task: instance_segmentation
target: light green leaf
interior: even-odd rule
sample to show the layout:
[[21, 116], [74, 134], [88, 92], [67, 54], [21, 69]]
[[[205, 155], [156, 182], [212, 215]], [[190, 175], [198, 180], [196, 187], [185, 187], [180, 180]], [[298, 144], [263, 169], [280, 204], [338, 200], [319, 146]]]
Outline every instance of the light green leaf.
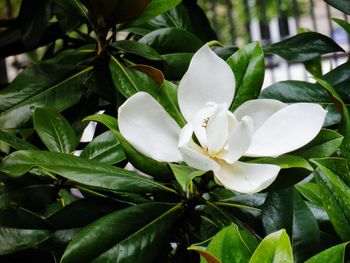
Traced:
[[[206, 253], [207, 252], [213, 255], [223, 263], [248, 262], [253, 252], [250, 247], [246, 244], [245, 239], [242, 235], [237, 225], [232, 225], [223, 229], [216, 234], [212, 239], [206, 249]], [[200, 261], [203, 262], [203, 260]]]
[[315, 218], [297, 191], [293, 188], [289, 188], [283, 190], [269, 193], [264, 204], [262, 212], [262, 222], [266, 233], [269, 234], [284, 228], [290, 237], [292, 242], [293, 252], [296, 262], [302, 262], [307, 258], [314, 254], [317, 250], [320, 242], [320, 231], [317, 222]]
[[349, 243], [350, 242], [346, 242], [332, 247], [325, 250], [312, 257], [306, 261], [304, 262], [307, 263], [318, 263], [322, 262], [333, 263], [344, 263], [345, 255], [345, 249]]
[[196, 177], [201, 176], [207, 172], [208, 171], [203, 171], [194, 169], [188, 166], [179, 165], [175, 164], [170, 164], [170, 168], [171, 168], [177, 181], [180, 185], [183, 191], [186, 191], [188, 187], [192, 180]]
[[277, 262], [290, 263], [294, 263], [291, 244], [289, 237], [285, 230], [280, 230], [270, 234], [263, 239], [256, 250], [254, 252], [252, 256], [249, 261], [249, 263], [272, 263]]

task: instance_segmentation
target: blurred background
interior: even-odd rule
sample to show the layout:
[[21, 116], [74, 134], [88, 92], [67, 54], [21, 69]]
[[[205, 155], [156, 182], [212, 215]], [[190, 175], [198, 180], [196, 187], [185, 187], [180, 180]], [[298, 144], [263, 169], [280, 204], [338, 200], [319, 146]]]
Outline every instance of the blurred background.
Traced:
[[[264, 46], [281, 41], [300, 32], [309, 31], [314, 31], [329, 36], [348, 53], [340, 53], [329, 55], [322, 57], [322, 65], [324, 73], [346, 61], [350, 48], [350, 40], [345, 31], [331, 19], [332, 17], [344, 19], [349, 21], [350, 17], [326, 4], [323, 0], [199, 0], [198, 2], [207, 15], [213, 28], [217, 34], [218, 40], [225, 45], [234, 45], [240, 47], [247, 43], [254, 41], [258, 41]], [[275, 55], [266, 55], [266, 66], [267, 70], [265, 76], [264, 87], [278, 81], [290, 79], [312, 81], [303, 64], [290, 62], [284, 60]], [[40, 54], [40, 49], [38, 55], [38, 51], [16, 56], [9, 57], [5, 60], [0, 60], [0, 78], [11, 81], [23, 67], [36, 60]], [[0, 0], [0, 19], [8, 19], [15, 18], [18, 13], [21, 0]], [[1, 84], [6, 81], [0, 81]]]

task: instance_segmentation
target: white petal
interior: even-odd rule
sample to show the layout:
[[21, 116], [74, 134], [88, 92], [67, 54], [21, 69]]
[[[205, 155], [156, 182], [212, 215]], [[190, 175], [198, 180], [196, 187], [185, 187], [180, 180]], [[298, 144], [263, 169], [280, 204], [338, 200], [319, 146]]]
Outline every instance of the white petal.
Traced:
[[215, 105], [211, 105], [199, 110], [195, 115], [191, 124], [193, 125], [194, 132], [200, 144], [203, 148], [207, 148], [207, 136], [206, 123], [209, 119], [217, 110], [217, 106]]
[[259, 129], [264, 122], [275, 113], [283, 108], [287, 106], [288, 105], [284, 103], [277, 100], [269, 99], [257, 99], [255, 100], [251, 100], [244, 103], [237, 108], [234, 112], [234, 114], [238, 120], [242, 119], [244, 116], [248, 116], [252, 118], [254, 122], [254, 130], [255, 130]]
[[255, 133], [252, 140], [251, 145], [245, 155], [248, 156], [269, 156], [274, 157], [297, 149], [303, 146], [312, 140], [319, 132], [322, 127], [327, 112], [319, 104], [305, 103], [297, 103], [285, 107], [268, 118], [263, 124]]
[[205, 45], [197, 51], [194, 55], [187, 71], [180, 82], [178, 90], [178, 100], [180, 109], [187, 122], [192, 122], [192, 119], [197, 112], [199, 110], [205, 107], [207, 102], [213, 102], [217, 104], [226, 103], [228, 108], [233, 100], [235, 86], [235, 82], [232, 70], [225, 61], [220, 58], [210, 49], [208, 45]]
[[229, 112], [226, 110], [223, 110], [219, 111], [211, 117], [208, 121], [206, 131], [207, 129], [207, 136], [208, 154], [213, 155], [219, 152], [224, 146], [227, 142], [228, 138], [228, 119], [229, 117], [227, 116]]
[[237, 161], [233, 164], [228, 164], [222, 160], [219, 164], [221, 169], [217, 172], [213, 172], [216, 178], [225, 188], [239, 192], [244, 193], [251, 194], [256, 193], [264, 189], [270, 185], [276, 178], [280, 170], [279, 166], [267, 164], [259, 164], [245, 163]]
[[236, 126], [233, 130], [231, 134], [228, 142], [226, 151], [220, 153], [217, 157], [226, 161], [226, 162], [231, 164], [238, 160], [248, 149], [250, 145], [253, 135], [254, 122], [249, 116], [245, 116]]
[[202, 170], [219, 170], [219, 165], [215, 161], [206, 155], [204, 150], [202, 149], [192, 141], [193, 128], [191, 124], [187, 124], [182, 128], [179, 138], [179, 149], [182, 155], [184, 161], [190, 166], [197, 169]]
[[119, 108], [118, 115], [118, 121], [120, 132], [131, 145], [139, 152], [158, 161], [167, 162], [178, 162], [183, 160], [177, 147], [179, 134], [181, 130], [179, 126], [169, 115], [155, 99], [145, 92], [139, 92], [131, 97]]

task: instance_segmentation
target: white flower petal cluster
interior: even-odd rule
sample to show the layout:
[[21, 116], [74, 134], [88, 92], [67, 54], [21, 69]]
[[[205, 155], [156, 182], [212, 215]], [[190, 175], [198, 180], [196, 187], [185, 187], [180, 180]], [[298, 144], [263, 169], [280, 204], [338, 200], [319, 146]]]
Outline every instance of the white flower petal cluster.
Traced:
[[296, 150], [311, 141], [318, 133], [322, 127], [327, 112], [320, 105], [309, 103], [299, 103], [288, 105], [277, 100], [265, 99], [250, 100], [244, 103], [233, 112], [228, 111], [234, 97], [235, 87], [234, 75], [230, 67], [210, 49], [208, 45], [205, 45], [194, 54], [188, 70], [181, 80], [178, 89], [178, 101], [181, 112], [187, 123], [182, 129], [155, 99], [145, 92], [138, 92], [127, 100], [119, 109], [118, 117], [120, 132], [131, 145], [139, 152], [158, 161], [165, 162], [185, 162], [191, 167], [202, 170], [212, 170], [216, 181], [228, 189], [244, 193], [256, 193], [269, 186], [276, 178], [280, 170], [279, 166], [268, 164], [261, 164], [245, 163], [238, 160], [243, 156], [260, 157], [276, 157], [282, 154]]

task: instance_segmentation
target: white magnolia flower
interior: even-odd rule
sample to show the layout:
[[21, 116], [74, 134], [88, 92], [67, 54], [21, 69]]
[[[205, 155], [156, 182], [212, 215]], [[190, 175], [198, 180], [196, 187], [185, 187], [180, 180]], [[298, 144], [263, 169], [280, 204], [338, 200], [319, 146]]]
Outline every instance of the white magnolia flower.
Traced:
[[[194, 54], [188, 70], [180, 82], [178, 90], [178, 101], [180, 109], [187, 123], [182, 129], [169, 115], [155, 99], [145, 92], [138, 92], [127, 100], [119, 109], [119, 125], [120, 131], [127, 141], [139, 152], [158, 161], [165, 162], [186, 162], [189, 166], [202, 170], [210, 170], [214, 172], [215, 180], [228, 189], [244, 193], [254, 193], [260, 191], [270, 185], [277, 177], [280, 167], [275, 165], [246, 163], [238, 161], [242, 156], [263, 157], [274, 157], [297, 149], [309, 142], [317, 135], [323, 124], [326, 112], [320, 105], [308, 103], [298, 103], [290, 105], [274, 100], [268, 99], [251, 100], [243, 104], [232, 113], [228, 110], [234, 97], [235, 85], [233, 73], [227, 63], [217, 56], [206, 44]], [[195, 134], [197, 142], [192, 139]]]

